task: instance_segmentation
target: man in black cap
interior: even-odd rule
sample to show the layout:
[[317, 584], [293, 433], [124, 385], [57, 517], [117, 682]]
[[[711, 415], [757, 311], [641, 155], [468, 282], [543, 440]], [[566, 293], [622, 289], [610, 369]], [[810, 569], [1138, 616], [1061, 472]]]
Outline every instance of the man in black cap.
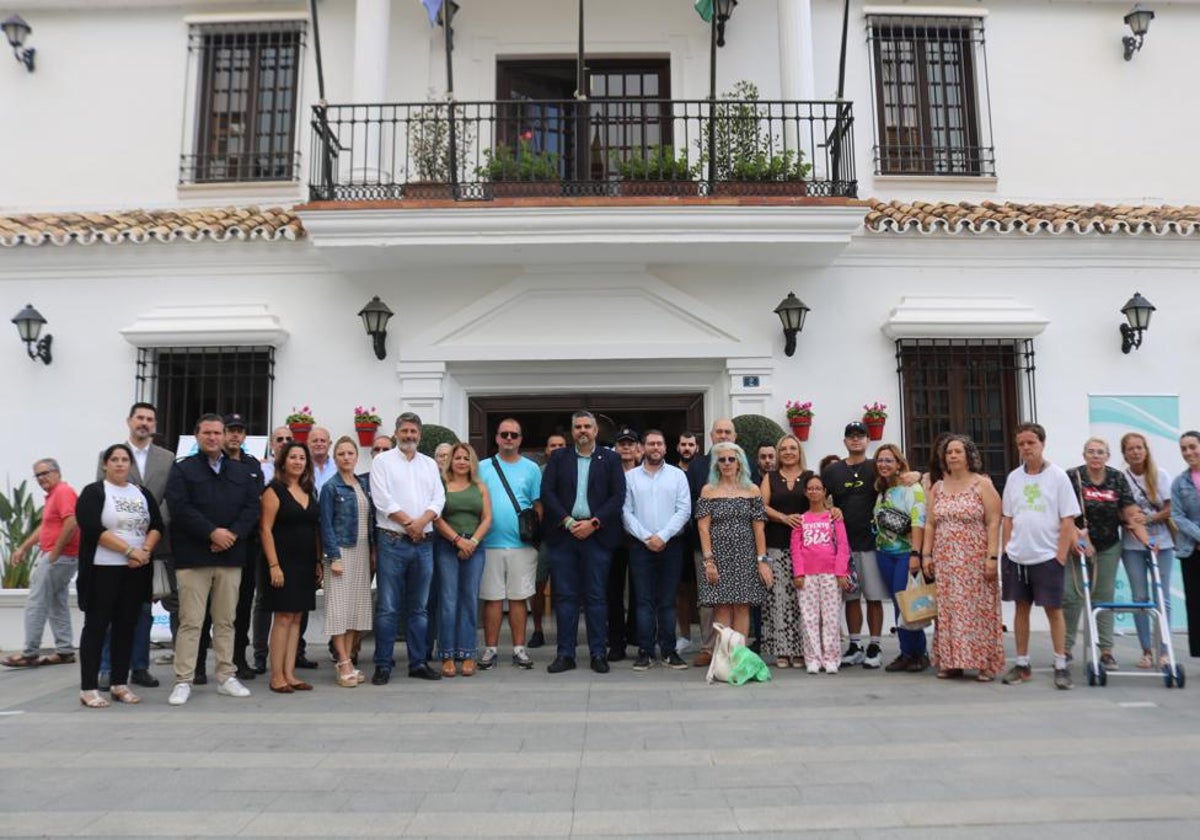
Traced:
[[[636, 602], [629, 566], [630, 549], [635, 540], [627, 534], [613, 552], [609, 572], [607, 592], [608, 614], [608, 662], [622, 662], [626, 657], [626, 648], [628, 643], [637, 639], [635, 626]], [[623, 426], [618, 429], [615, 444], [615, 450], [620, 458], [623, 471], [627, 473], [640, 464], [640, 435], [631, 426]], [[626, 603], [626, 585], [629, 592], [628, 607]]]
[[[872, 527], [876, 494], [874, 460], [867, 458], [868, 432], [863, 422], [853, 421], [844, 428], [844, 442], [848, 456], [829, 465], [822, 474], [822, 480], [843, 515], [851, 552], [851, 563], [861, 584], [860, 588], [845, 594], [845, 610], [850, 642], [848, 650], [842, 659], [842, 665], [860, 665], [869, 669], [880, 668], [882, 656], [880, 646], [883, 618], [882, 600], [889, 596], [875, 557], [875, 539]], [[864, 652], [861, 643], [862, 613], [861, 599], [864, 595], [867, 600], [867, 618], [870, 640]]]

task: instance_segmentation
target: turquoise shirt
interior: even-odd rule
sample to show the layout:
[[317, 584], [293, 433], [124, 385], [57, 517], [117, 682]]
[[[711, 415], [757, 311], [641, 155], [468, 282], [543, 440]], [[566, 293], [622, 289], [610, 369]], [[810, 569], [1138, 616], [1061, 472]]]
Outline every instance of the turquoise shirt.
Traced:
[[571, 513], [572, 517], [578, 520], [586, 520], [592, 517], [588, 501], [588, 481], [592, 457], [591, 454], [583, 455], [576, 448], [577, 462], [577, 493]]

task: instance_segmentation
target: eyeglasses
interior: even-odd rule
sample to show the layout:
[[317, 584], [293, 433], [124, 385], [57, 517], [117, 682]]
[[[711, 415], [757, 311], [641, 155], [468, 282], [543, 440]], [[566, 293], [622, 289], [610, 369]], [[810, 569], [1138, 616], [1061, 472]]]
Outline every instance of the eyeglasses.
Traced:
[[724, 464], [728, 464], [737, 463], [738, 460], [736, 456], [723, 456], [716, 459], [718, 463]]
[[284, 437], [278, 436], [274, 438], [274, 442], [279, 443], [287, 442], [291, 442], [295, 439], [292, 437]]
[[893, 465], [897, 463], [897, 461], [893, 459], [889, 458], [880, 458], [878, 457], [875, 459], [877, 464], [889, 464]]
[[518, 439], [522, 436], [520, 432], [504, 431], [496, 433], [498, 437], [504, 439]]
[[57, 471], [54, 470], [43, 470], [45, 471], [35, 472], [34, 475], [35, 479], [39, 479], [50, 475]]

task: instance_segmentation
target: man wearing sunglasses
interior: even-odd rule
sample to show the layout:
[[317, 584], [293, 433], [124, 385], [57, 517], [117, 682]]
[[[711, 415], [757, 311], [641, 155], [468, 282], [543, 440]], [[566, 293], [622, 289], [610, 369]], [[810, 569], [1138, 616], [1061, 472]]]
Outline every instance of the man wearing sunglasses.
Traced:
[[493, 523], [483, 540], [484, 566], [479, 596], [483, 600], [484, 650], [478, 664], [481, 670], [491, 669], [497, 662], [503, 600], [509, 600], [509, 624], [513, 642], [512, 665], [522, 669], [530, 669], [534, 666], [526, 650], [527, 600], [536, 592], [537, 548], [533, 543], [521, 540], [518, 510], [535, 509], [541, 518], [540, 494], [542, 474], [537, 464], [520, 454], [522, 429], [517, 419], [507, 418], [500, 422], [495, 438], [498, 453], [480, 463], [479, 475], [486, 485], [491, 499]]

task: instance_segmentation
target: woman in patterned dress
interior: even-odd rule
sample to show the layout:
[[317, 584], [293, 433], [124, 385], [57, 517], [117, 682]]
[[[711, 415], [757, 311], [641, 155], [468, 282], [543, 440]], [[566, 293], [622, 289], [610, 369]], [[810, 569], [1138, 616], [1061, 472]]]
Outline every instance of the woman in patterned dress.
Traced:
[[1004, 664], [999, 588], [997, 582], [999, 528], [1001, 501], [995, 487], [982, 473], [982, 460], [974, 443], [965, 435], [953, 435], [945, 441], [941, 460], [945, 476], [932, 486], [923, 543], [923, 566], [926, 576], [937, 578], [938, 610], [932, 658], [941, 679], [959, 676], [966, 670], [977, 670], [977, 681], [989, 683]]
[[713, 619], [745, 635], [750, 632], [750, 605], [762, 603], [773, 582], [773, 575], [766, 552], [765, 525], [766, 515], [760, 490], [750, 479], [750, 470], [743, 450], [734, 443], [721, 442], [711, 448], [709, 483], [704, 486], [697, 501], [695, 513], [703, 559], [703, 573], [700, 583], [699, 604], [714, 608]]
[[354, 471], [358, 458], [358, 444], [348, 436], [341, 436], [334, 447], [334, 460], [338, 471], [323, 487], [320, 496], [321, 531], [325, 566], [325, 630], [331, 637], [337, 659], [336, 678], [341, 687], [357, 687], [366, 677], [354, 668], [353, 655], [362, 634], [371, 629], [373, 616], [371, 589], [371, 578], [375, 563], [374, 529], [372, 525], [373, 507], [370, 496], [368, 476], [356, 476]]
[[778, 468], [763, 477], [761, 491], [767, 518], [766, 530], [767, 552], [771, 560], [774, 581], [763, 606], [763, 636], [762, 653], [764, 660], [774, 658], [777, 668], [800, 667], [804, 664], [801, 615], [793, 581], [790, 549], [791, 531], [800, 526], [802, 513], [809, 507], [800, 478], [806, 469], [804, 454], [799, 439], [793, 435], [786, 435], [777, 442]]

